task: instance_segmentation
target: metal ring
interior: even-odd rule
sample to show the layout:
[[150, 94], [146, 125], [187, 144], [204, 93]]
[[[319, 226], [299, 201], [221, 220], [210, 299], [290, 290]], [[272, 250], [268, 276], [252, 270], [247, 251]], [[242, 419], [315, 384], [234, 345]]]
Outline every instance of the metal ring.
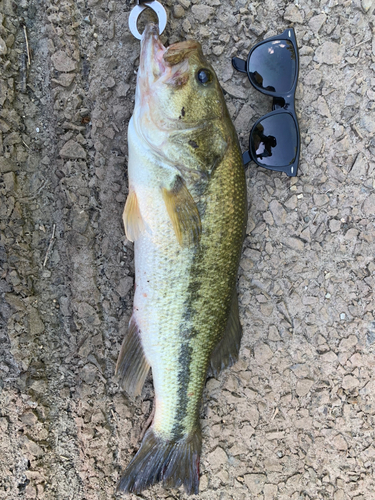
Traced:
[[159, 35], [163, 32], [166, 26], [167, 22], [167, 14], [162, 4], [156, 0], [152, 0], [135, 6], [130, 13], [129, 20], [129, 28], [134, 37], [141, 41], [142, 35], [138, 32], [137, 24], [138, 18], [141, 13], [147, 7], [151, 8], [157, 15], [158, 19], [159, 31]]

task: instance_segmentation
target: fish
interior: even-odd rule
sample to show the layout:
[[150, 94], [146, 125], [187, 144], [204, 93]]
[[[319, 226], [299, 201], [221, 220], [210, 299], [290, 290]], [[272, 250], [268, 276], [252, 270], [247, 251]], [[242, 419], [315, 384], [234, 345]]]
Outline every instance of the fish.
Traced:
[[238, 139], [215, 71], [203, 54], [201, 45], [196, 40], [187, 40], [165, 47], [160, 41], [157, 24], [146, 24], [142, 38], [134, 110], [128, 126], [128, 174], [129, 192], [124, 209], [123, 218], [127, 239], [134, 241], [135, 289], [132, 313], [116, 366], [116, 374], [123, 389], [132, 397], [139, 395], [151, 367], [155, 394], [155, 411], [152, 423], [145, 434], [138, 451], [123, 473], [118, 485], [118, 491], [139, 493], [159, 481], [166, 487], [183, 487], [188, 495], [199, 492], [199, 465], [202, 443], [202, 436], [199, 417], [203, 390], [208, 374], [215, 376], [237, 360], [242, 332], [240, 324], [236, 283], [247, 218], [246, 181]]

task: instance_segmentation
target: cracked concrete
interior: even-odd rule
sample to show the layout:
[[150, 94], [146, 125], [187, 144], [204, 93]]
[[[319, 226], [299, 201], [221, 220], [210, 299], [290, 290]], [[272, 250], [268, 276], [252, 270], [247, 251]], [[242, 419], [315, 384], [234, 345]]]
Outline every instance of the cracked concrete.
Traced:
[[[294, 178], [248, 165], [249, 220], [239, 275], [240, 317], [245, 330], [238, 364], [207, 383], [202, 408], [203, 445], [199, 499], [319, 500], [325, 498], [340, 500], [374, 499], [375, 377], [374, 261], [375, 163], [375, 80], [374, 3], [370, 0], [229, 1], [165, 0], [169, 18], [163, 41], [168, 44], [186, 38], [198, 38], [218, 73], [242, 146], [246, 149], [249, 132], [256, 119], [271, 110], [271, 100], [253, 89], [245, 76], [233, 71], [230, 61], [233, 56], [245, 57], [252, 45], [293, 25], [297, 37], [301, 64], [296, 105], [300, 123], [302, 147], [299, 175]], [[139, 44], [128, 31], [127, 20], [132, 4], [110, 0], [0, 0], [0, 381], [0, 490], [2, 498], [95, 500], [113, 498], [119, 474], [138, 448], [140, 432], [152, 409], [153, 387], [149, 378], [141, 397], [132, 402], [120, 391], [113, 374], [118, 351], [131, 312], [134, 274], [133, 247], [124, 237], [121, 216], [127, 193], [127, 125], [133, 106]], [[183, 492], [156, 487], [132, 498], [160, 499], [187, 498]]]

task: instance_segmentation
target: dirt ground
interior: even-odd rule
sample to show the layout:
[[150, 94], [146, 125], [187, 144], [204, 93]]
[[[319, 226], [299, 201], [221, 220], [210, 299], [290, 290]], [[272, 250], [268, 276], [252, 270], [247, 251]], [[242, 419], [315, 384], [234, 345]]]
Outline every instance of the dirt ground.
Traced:
[[[271, 110], [271, 99], [252, 89], [246, 77], [232, 71], [231, 56], [245, 57], [252, 45], [293, 25], [298, 39], [301, 66], [296, 106], [300, 120], [302, 148], [299, 175], [295, 179], [251, 165], [247, 169], [249, 220], [239, 275], [240, 316], [245, 330], [238, 363], [215, 379], [208, 380], [202, 407], [203, 446], [199, 500], [375, 499], [375, 306], [373, 296], [375, 277], [374, 249], [375, 229], [375, 29], [373, 0], [229, 0], [164, 0], [170, 18], [162, 40], [167, 44], [188, 37], [200, 40], [219, 77], [244, 150], [253, 121]], [[133, 402], [119, 388], [114, 376], [114, 367], [132, 307], [134, 273], [132, 244], [124, 237], [121, 216], [127, 193], [127, 125], [133, 107], [139, 43], [129, 32], [127, 22], [133, 3], [109, 0], [0, 0], [0, 390], [0, 498], [92, 500], [124, 497], [114, 492], [121, 470], [138, 449], [140, 432], [151, 410], [153, 395], [151, 378], [140, 397]], [[184, 492], [156, 487], [130, 499], [186, 499]]]

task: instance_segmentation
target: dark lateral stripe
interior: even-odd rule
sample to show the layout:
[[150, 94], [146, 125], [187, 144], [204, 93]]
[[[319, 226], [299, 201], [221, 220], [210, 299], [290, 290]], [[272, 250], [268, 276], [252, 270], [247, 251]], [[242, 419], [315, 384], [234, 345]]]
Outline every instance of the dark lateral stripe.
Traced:
[[187, 338], [181, 345], [178, 363], [178, 377], [179, 387], [177, 396], [178, 400], [177, 412], [176, 412], [174, 425], [172, 429], [172, 434], [175, 439], [179, 439], [186, 433], [186, 429], [184, 427], [183, 421], [187, 414], [189, 399], [187, 395], [187, 391], [191, 375], [191, 366], [193, 350]]
[[[172, 436], [181, 436], [191, 429], [185, 429], [183, 421], [187, 415], [190, 400], [188, 396], [188, 387], [190, 383], [193, 349], [190, 343], [199, 333], [193, 325], [194, 319], [197, 312], [193, 304], [199, 300], [202, 283], [202, 276], [200, 272], [204, 259], [204, 255], [207, 249], [202, 243], [195, 248], [193, 260], [190, 271], [190, 280], [187, 292], [187, 297], [184, 303], [184, 313], [180, 328], [179, 335], [182, 342], [179, 355], [178, 364], [178, 379], [179, 383], [178, 396], [178, 404], [175, 418], [175, 422], [172, 431]], [[206, 204], [201, 203], [199, 211], [200, 213], [205, 210]], [[196, 418], [198, 422], [198, 412]]]

